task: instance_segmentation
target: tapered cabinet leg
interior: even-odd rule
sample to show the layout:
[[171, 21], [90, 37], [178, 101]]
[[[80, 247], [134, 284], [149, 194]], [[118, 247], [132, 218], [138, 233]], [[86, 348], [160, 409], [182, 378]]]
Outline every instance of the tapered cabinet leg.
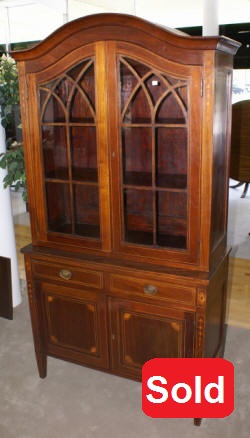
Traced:
[[30, 312], [32, 327], [36, 359], [40, 378], [45, 378], [47, 374], [47, 356], [44, 352], [42, 337], [41, 318], [39, 308], [41, 307], [41, 303], [38, 303], [38, 294], [32, 281], [31, 266], [31, 261], [28, 255], [25, 258], [25, 263], [27, 284]]
[[38, 353], [36, 352], [37, 365], [40, 378], [45, 378], [47, 375], [47, 355], [42, 353]]
[[194, 418], [194, 425], [196, 426], [200, 426], [202, 421], [202, 418]]

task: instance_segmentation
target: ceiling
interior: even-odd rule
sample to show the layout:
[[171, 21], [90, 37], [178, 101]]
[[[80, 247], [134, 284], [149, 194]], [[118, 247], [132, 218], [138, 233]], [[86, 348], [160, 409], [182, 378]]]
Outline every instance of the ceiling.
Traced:
[[40, 40], [44, 38], [65, 22], [83, 16], [96, 13], [110, 12], [125, 13], [136, 15], [154, 22], [160, 24], [170, 27], [186, 27], [202, 25], [204, 20], [204, 4], [217, 4], [218, 12], [218, 23], [224, 24], [246, 22], [250, 22], [250, 0], [239, 0], [232, 2], [225, 0], [173, 0], [153, 0], [155, 1], [144, 0], [96, 0], [0, 0], [0, 43], [2, 44], [26, 41], [31, 41]]

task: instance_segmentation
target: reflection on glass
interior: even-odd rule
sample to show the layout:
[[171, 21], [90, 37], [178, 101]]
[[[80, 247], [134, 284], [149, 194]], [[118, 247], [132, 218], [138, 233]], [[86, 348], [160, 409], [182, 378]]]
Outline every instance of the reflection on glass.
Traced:
[[69, 185], [64, 183], [51, 182], [47, 182], [46, 185], [47, 207], [48, 227], [49, 231], [68, 233], [72, 233], [72, 224], [70, 210], [70, 198]]
[[58, 122], [56, 123], [65, 122], [65, 110], [62, 101], [57, 99], [56, 97], [52, 95], [47, 102], [43, 117], [43, 120], [45, 123]]
[[163, 96], [166, 92], [166, 83], [162, 76], [152, 73], [151, 75], [146, 78], [144, 82], [148, 93], [151, 99], [153, 105], [155, 106], [159, 100], [161, 100]]
[[99, 238], [100, 236], [99, 202], [98, 188], [94, 186], [74, 185], [74, 195], [75, 227], [75, 234], [82, 235], [82, 236]]
[[139, 190], [126, 189], [124, 192], [125, 222], [125, 237], [126, 241], [141, 244], [153, 244], [153, 214], [152, 210], [153, 200], [153, 196], [151, 191]]
[[140, 123], [144, 124], [146, 123], [150, 123], [152, 118], [150, 105], [144, 90], [140, 86], [137, 90], [133, 95], [129, 103], [126, 107], [126, 112], [124, 118], [124, 123]]
[[185, 119], [185, 114], [183, 108], [181, 104], [181, 100], [178, 98], [178, 94], [174, 93], [168, 93], [161, 101], [158, 107], [156, 115], [156, 123], [171, 124], [185, 124], [186, 120]]
[[76, 126], [78, 127], [72, 127], [70, 132], [71, 134], [71, 146], [72, 168], [72, 176], [73, 180], [83, 181], [98, 182], [97, 163], [97, 156], [96, 133], [96, 128], [93, 126], [86, 126], [82, 127]]
[[130, 185], [152, 185], [152, 130], [149, 128], [142, 128], [131, 127], [127, 128], [124, 128], [122, 132], [123, 134], [122, 139], [123, 147], [124, 183]]
[[156, 131], [156, 153], [157, 157], [156, 170], [156, 182], [157, 186], [162, 187], [186, 189], [187, 183], [187, 132], [185, 128], [158, 128]]
[[71, 100], [70, 115], [70, 120], [71, 122], [86, 123], [86, 122], [93, 123], [94, 119], [93, 115], [92, 108], [84, 93], [83, 93], [77, 89], [76, 89], [73, 95]]
[[48, 178], [64, 179], [68, 179], [68, 166], [67, 153], [66, 132], [65, 127], [59, 126], [42, 126], [42, 143], [43, 147], [44, 169], [45, 176]]
[[158, 220], [157, 229], [157, 244], [160, 246], [172, 247], [182, 249], [186, 248], [187, 220], [187, 195], [183, 192], [169, 192], [161, 191], [157, 193], [157, 206], [158, 212], [157, 216]]

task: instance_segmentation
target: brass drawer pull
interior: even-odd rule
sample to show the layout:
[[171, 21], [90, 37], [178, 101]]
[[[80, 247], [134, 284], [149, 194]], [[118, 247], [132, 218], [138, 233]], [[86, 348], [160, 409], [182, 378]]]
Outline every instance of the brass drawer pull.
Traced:
[[158, 289], [157, 287], [153, 285], [148, 284], [144, 286], [144, 293], [148, 295], [156, 295], [158, 293]]
[[70, 280], [72, 277], [72, 272], [70, 270], [66, 269], [62, 269], [59, 273], [59, 275], [62, 279], [66, 280]]

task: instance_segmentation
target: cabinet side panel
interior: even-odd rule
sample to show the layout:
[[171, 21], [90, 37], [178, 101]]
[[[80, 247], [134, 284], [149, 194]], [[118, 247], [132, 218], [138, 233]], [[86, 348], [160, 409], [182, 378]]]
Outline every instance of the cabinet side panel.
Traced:
[[205, 336], [204, 357], [210, 357], [223, 356], [225, 337], [226, 325], [225, 327], [226, 311], [227, 287], [228, 265], [228, 256], [226, 256], [224, 260], [212, 278], [209, 285], [207, 295], [206, 317]]
[[231, 128], [231, 82], [232, 78], [231, 59], [229, 56], [216, 54], [215, 87], [215, 103], [213, 137], [213, 162], [212, 185], [212, 211], [211, 234], [211, 251], [214, 252], [211, 262], [213, 267], [218, 259], [222, 256], [225, 251], [227, 223], [228, 191], [228, 177], [229, 155]]

